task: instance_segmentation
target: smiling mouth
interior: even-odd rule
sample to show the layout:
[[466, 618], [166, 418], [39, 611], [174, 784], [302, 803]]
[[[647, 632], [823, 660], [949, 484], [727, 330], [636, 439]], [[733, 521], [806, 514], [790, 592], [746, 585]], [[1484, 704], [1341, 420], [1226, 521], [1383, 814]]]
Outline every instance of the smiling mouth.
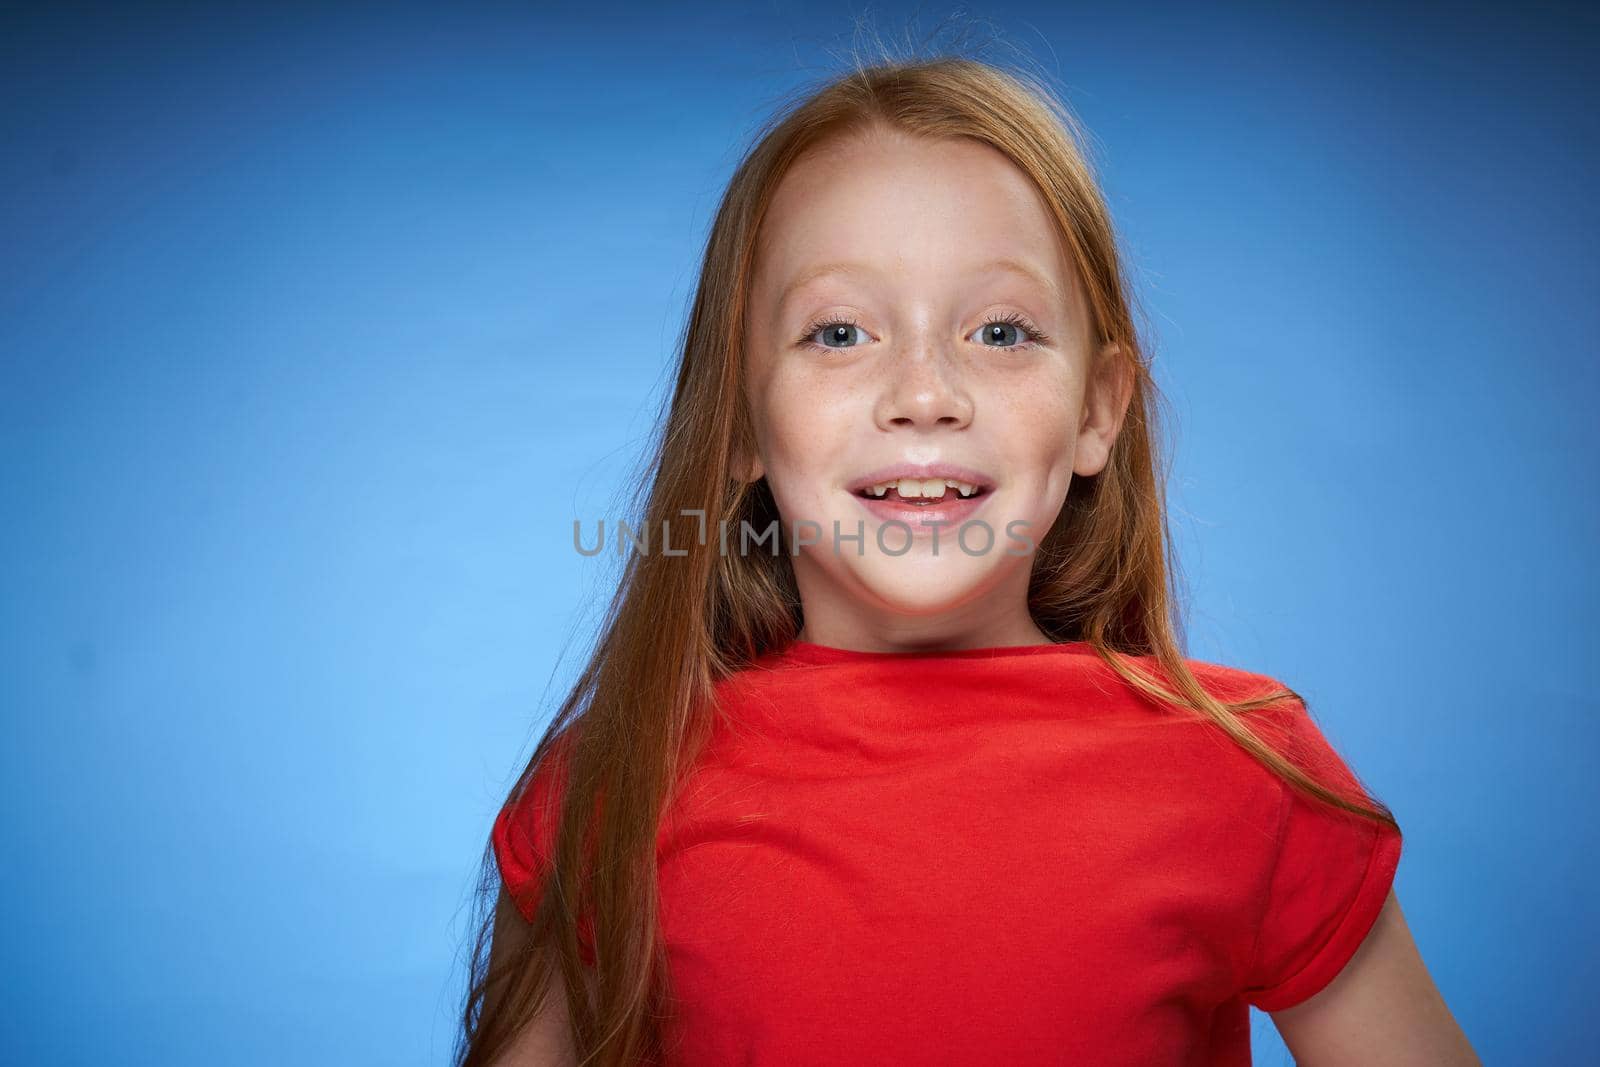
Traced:
[[911, 507], [930, 507], [956, 500], [972, 500], [981, 498], [992, 491], [985, 487], [950, 480], [940, 484], [932, 480], [925, 480], [913, 485], [894, 483], [866, 487], [856, 491], [855, 495], [863, 499], [889, 502]]

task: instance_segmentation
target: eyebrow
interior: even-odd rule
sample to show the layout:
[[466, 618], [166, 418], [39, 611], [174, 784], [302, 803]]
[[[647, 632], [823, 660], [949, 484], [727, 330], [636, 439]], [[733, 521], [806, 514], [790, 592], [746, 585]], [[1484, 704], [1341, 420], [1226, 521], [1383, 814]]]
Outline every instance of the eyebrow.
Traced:
[[[779, 308], [783, 307], [795, 292], [823, 277], [835, 274], [875, 274], [875, 268], [869, 264], [857, 261], [839, 261], [819, 265], [804, 272], [786, 287], [780, 295]], [[1058, 287], [1046, 274], [1024, 261], [1003, 257], [988, 261], [974, 269], [974, 273], [1004, 272], [1020, 276], [1038, 285], [1058, 300], [1064, 298]]]

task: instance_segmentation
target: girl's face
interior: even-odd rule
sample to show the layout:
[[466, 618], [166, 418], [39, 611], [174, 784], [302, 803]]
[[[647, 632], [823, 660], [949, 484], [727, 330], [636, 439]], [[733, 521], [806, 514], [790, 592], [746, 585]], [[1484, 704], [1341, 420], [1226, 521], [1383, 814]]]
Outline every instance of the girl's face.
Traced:
[[[1102, 470], [1129, 400], [1131, 380], [1121, 358], [1096, 358], [1084, 292], [1048, 209], [1028, 178], [999, 151], [969, 140], [932, 141], [878, 129], [870, 137], [827, 143], [799, 160], [782, 180], [762, 227], [746, 316], [747, 390], [759, 454], [737, 458], [744, 478], [766, 477], [782, 518], [786, 544], [798, 525], [802, 550], [792, 560], [803, 604], [805, 640], [845, 647], [888, 650], [929, 645], [980, 647], [1044, 642], [1025, 605], [1034, 545], [1043, 539], [1064, 503], [1073, 476]], [[945, 487], [942, 503], [930, 503], [928, 481]]]

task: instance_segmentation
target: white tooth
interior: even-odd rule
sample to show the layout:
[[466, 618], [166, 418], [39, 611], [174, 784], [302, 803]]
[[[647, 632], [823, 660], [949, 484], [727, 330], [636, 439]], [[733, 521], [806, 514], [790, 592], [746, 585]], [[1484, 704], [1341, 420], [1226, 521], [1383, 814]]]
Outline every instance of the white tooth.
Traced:
[[887, 484], [876, 484], [871, 487], [871, 492], [873, 496], [881, 497], [885, 495], [888, 487]]
[[915, 479], [903, 479], [896, 483], [900, 496], [907, 498], [917, 498], [922, 496], [922, 481]]
[[944, 496], [946, 486], [944, 480], [940, 479], [932, 479], [922, 482], [922, 496], [930, 498], [935, 498]]
[[948, 487], [956, 490], [960, 496], [965, 497], [970, 496], [972, 492], [971, 486], [967, 483], [954, 479], [946, 479], [944, 484]]

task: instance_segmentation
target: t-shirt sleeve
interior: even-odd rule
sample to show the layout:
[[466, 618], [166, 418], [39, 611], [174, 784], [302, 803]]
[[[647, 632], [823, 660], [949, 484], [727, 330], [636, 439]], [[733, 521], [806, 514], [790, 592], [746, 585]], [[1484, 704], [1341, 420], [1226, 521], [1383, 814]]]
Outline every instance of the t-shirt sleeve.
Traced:
[[[560, 815], [560, 806], [564, 785], [564, 769], [557, 749], [536, 768], [533, 777], [522, 794], [502, 807], [493, 824], [491, 839], [497, 863], [505, 889], [524, 918], [531, 922], [536, 913], [546, 876], [551, 869], [552, 843]], [[580, 917], [578, 933], [584, 961], [591, 965], [595, 963], [592, 922], [586, 913]]]
[[[1391, 889], [1401, 853], [1402, 837], [1396, 829], [1328, 805], [1281, 780], [1283, 791], [1276, 848], [1243, 995], [1245, 1000], [1262, 1011], [1275, 1012], [1302, 1002], [1328, 985], [1351, 959], [1373, 925]], [[1334, 749], [1301, 703], [1296, 701], [1285, 710], [1267, 713], [1261, 733], [1272, 745], [1323, 784], [1354, 801], [1370, 800], [1349, 765]]]

